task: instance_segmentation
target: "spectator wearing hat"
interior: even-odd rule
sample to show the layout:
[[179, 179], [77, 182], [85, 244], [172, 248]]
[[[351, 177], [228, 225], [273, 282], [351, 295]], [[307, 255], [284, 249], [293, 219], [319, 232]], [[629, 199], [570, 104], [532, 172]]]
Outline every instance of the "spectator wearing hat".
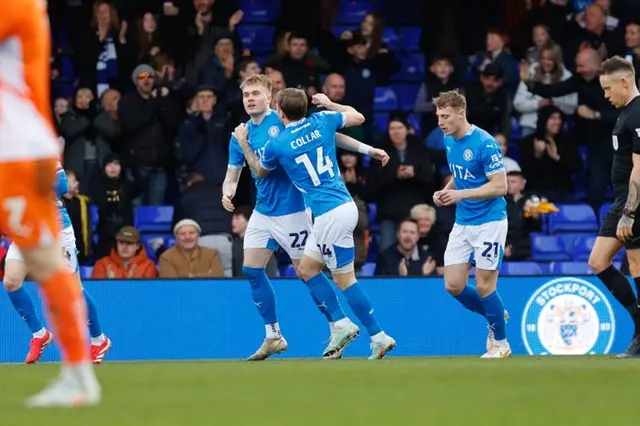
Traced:
[[133, 225], [134, 213], [132, 201], [142, 190], [139, 181], [130, 182], [125, 180], [119, 155], [112, 153], [105, 157], [104, 174], [95, 186], [90, 194], [93, 201], [97, 206], [99, 219], [96, 229], [98, 236], [97, 258], [109, 255], [114, 243], [116, 234], [122, 227]]
[[140, 234], [138, 230], [131, 226], [125, 226], [119, 230], [116, 236], [116, 247], [112, 249], [109, 255], [98, 260], [93, 270], [92, 275], [92, 279], [122, 279], [145, 278], [154, 278], [158, 277], [158, 272], [154, 263], [147, 255], [145, 248], [140, 242]]
[[408, 126], [404, 118], [395, 116], [390, 119], [387, 134], [381, 147], [389, 154], [390, 159], [385, 168], [375, 161], [372, 166], [372, 172], [378, 196], [378, 206], [377, 217], [380, 222], [380, 251], [391, 246], [396, 242], [396, 229], [400, 222], [409, 215], [411, 209], [414, 205], [430, 202], [434, 189], [434, 168], [425, 145], [418, 138], [408, 133]]
[[508, 93], [503, 86], [503, 74], [500, 66], [494, 63], [488, 63], [480, 74], [479, 83], [471, 84], [466, 91], [467, 107], [467, 115], [470, 122], [485, 130], [490, 133], [499, 132], [506, 135], [511, 134], [511, 99]]
[[176, 246], [164, 251], [160, 257], [159, 266], [159, 274], [161, 278], [208, 278], [223, 277], [223, 269], [218, 251], [213, 249], [202, 247], [199, 245], [199, 241], [201, 233], [201, 227], [196, 221], [189, 219], [183, 219], [176, 224], [174, 228], [174, 233], [177, 242]]
[[213, 86], [200, 86], [196, 91], [195, 96], [198, 113], [185, 119], [180, 129], [177, 140], [179, 147], [180, 163], [187, 173], [197, 173], [202, 175], [205, 181], [221, 185], [225, 178], [229, 155], [228, 150], [227, 115], [225, 110], [217, 106], [217, 97]]
[[171, 157], [173, 142], [178, 127], [180, 114], [180, 102], [175, 99], [167, 87], [155, 87], [155, 73], [151, 66], [143, 64], [137, 66], [133, 72], [132, 78], [137, 90], [121, 98], [118, 108], [118, 120], [120, 124], [124, 146], [123, 155], [123, 161], [137, 174], [141, 177], [144, 185], [144, 190], [141, 198], [136, 200], [136, 204], [155, 205], [164, 205], [165, 192], [167, 184], [167, 171]]

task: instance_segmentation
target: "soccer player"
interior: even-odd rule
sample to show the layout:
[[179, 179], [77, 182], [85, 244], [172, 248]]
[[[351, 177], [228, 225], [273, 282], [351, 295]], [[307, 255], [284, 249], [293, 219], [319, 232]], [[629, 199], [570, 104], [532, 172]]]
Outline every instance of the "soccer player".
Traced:
[[[52, 333], [44, 327], [43, 323], [28, 292], [23, 287], [26, 273], [24, 260], [17, 245], [13, 242], [9, 248], [6, 256], [5, 275], [3, 283], [12, 304], [30, 329], [33, 336], [30, 343], [30, 348], [25, 360], [25, 364], [33, 364], [40, 360], [43, 350], [53, 342], [54, 338]], [[83, 293], [88, 308], [89, 328], [91, 339], [90, 353], [92, 362], [96, 364], [100, 364], [113, 344], [102, 332], [95, 302], [91, 295], [84, 289]], [[79, 270], [74, 232], [69, 215], [62, 201], [58, 198], [55, 202], [57, 207], [62, 230], [59, 235], [61, 240], [64, 257], [70, 269], [76, 273], [78, 281], [80, 281]], [[56, 192], [59, 197], [67, 193], [69, 189], [67, 178], [62, 166], [58, 163]]]
[[63, 363], [61, 376], [39, 393], [26, 401], [29, 407], [96, 405], [101, 399], [101, 389], [90, 361], [86, 326], [87, 308], [76, 275], [65, 265], [57, 236], [60, 232], [55, 207], [53, 203], [57, 159], [60, 153], [60, 148], [51, 123], [50, 94], [50, 62], [51, 42], [45, 1], [40, 0], [0, 1], [0, 110], [0, 183], [0, 227], [19, 248], [24, 258], [27, 274], [40, 285], [54, 335], [61, 349]]
[[[455, 221], [444, 255], [445, 270], [444, 275], [446, 290], [466, 308], [485, 317], [490, 331], [485, 354], [481, 358], [507, 358], [512, 354], [505, 332], [506, 313], [497, 289], [497, 278], [504, 252], [508, 227], [505, 196], [507, 189], [507, 180], [500, 148], [494, 138], [487, 132], [469, 123], [466, 117], [466, 99], [456, 91], [448, 91], [433, 100], [439, 125], [445, 135], [444, 142], [447, 152], [447, 159], [453, 178], [442, 190], [434, 193], [433, 200], [437, 206], [447, 206], [457, 204]], [[467, 282], [472, 263], [476, 266], [475, 287]]]
[[[282, 169], [253, 173], [257, 190], [257, 202], [244, 238], [244, 259], [243, 272], [250, 282], [253, 299], [265, 324], [266, 337], [258, 350], [248, 360], [262, 360], [274, 354], [284, 352], [288, 347], [277, 320], [275, 292], [265, 272], [266, 264], [274, 251], [281, 247], [289, 254], [296, 270], [311, 231], [311, 223], [302, 197]], [[275, 111], [269, 109], [271, 98], [271, 83], [266, 75], [255, 75], [247, 78], [241, 85], [245, 110], [251, 118], [246, 125], [241, 126], [244, 131], [234, 133], [230, 142], [230, 154], [227, 175], [224, 182], [222, 204], [229, 211], [233, 211], [234, 207], [232, 202], [240, 175], [246, 161], [251, 165], [250, 159], [241, 148], [238, 138], [250, 145], [247, 151], [255, 157], [262, 156], [268, 140], [283, 130], [284, 126]], [[346, 317], [329, 279], [323, 273], [313, 280], [305, 280], [313, 299], [329, 323], [331, 332], [331, 339], [323, 354], [326, 359], [340, 359], [344, 350], [359, 334], [359, 328]], [[384, 151], [374, 150], [372, 154], [384, 158]], [[342, 137], [347, 140], [352, 138]]]
[[[265, 146], [260, 157], [252, 152], [246, 140], [239, 140], [248, 164], [257, 175], [282, 168], [302, 194], [305, 203], [310, 209], [314, 217], [314, 223], [298, 267], [299, 276], [308, 284], [325, 277], [322, 270], [325, 265], [330, 269], [334, 280], [345, 296], [353, 311], [371, 336], [372, 359], [380, 359], [396, 346], [396, 342], [382, 330], [374, 314], [374, 310], [368, 297], [357, 281], [354, 269], [355, 252], [353, 234], [358, 218], [358, 210], [340, 175], [336, 154], [336, 131], [340, 128], [363, 124], [365, 118], [353, 108], [333, 103], [324, 95], [314, 95], [312, 102], [328, 110], [314, 114], [305, 119], [308, 101], [304, 91], [289, 88], [280, 92], [276, 109], [286, 129], [276, 135]], [[371, 152], [371, 147], [358, 143], [358, 152]], [[243, 125], [236, 128], [236, 133], [243, 131]]]
[[600, 83], [608, 100], [617, 108], [622, 110], [613, 130], [612, 143], [614, 153], [612, 171], [612, 178], [615, 200], [604, 218], [589, 259], [589, 266], [612, 294], [628, 311], [635, 325], [635, 331], [630, 345], [624, 353], [618, 355], [618, 358], [640, 357], [640, 311], [637, 298], [628, 280], [612, 263], [614, 256], [625, 246], [631, 272], [636, 288], [640, 290], [640, 225], [635, 220], [640, 202], [640, 94], [636, 85], [636, 77], [633, 64], [620, 56], [615, 56], [601, 63]]

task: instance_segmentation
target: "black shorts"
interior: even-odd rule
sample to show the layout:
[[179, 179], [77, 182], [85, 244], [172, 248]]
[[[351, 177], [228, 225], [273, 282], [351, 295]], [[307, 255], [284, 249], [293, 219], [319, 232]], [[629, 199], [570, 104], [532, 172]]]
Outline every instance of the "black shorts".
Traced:
[[[598, 234], [599, 237], [607, 237], [616, 238], [617, 228], [618, 223], [623, 214], [625, 203], [626, 205], [626, 196], [622, 197], [617, 197], [604, 217]], [[633, 239], [625, 244], [625, 248], [630, 249], [640, 249], [640, 218], [636, 218], [633, 227]]]

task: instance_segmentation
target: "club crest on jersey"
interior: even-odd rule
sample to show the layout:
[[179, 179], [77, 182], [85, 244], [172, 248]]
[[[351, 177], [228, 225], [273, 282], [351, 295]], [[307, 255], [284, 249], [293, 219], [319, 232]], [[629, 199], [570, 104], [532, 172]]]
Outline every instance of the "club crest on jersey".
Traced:
[[471, 161], [473, 158], [473, 153], [470, 149], [466, 149], [463, 154], [463, 156], [464, 160], [469, 161]]
[[572, 277], [563, 277], [546, 282], [533, 293], [525, 307], [522, 319], [522, 336], [528, 353], [532, 355], [572, 355], [607, 354], [612, 346], [615, 335], [615, 316], [608, 300], [598, 287], [586, 280]]
[[[619, 146], [618, 141], [617, 135], [612, 135], [612, 142], [613, 148], [616, 152], [617, 151]], [[636, 130], [638, 130], [637, 128]]]
[[271, 137], [274, 137], [278, 135], [280, 130], [279, 129], [277, 126], [273, 126], [269, 128], [268, 133]]

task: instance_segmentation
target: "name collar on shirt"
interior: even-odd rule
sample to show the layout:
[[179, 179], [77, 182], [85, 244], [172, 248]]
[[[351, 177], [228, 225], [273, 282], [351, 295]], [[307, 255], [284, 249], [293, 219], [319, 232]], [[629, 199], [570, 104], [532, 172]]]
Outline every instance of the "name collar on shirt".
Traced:
[[299, 125], [300, 124], [303, 122], [304, 122], [305, 118], [303, 116], [303, 118], [297, 121], [293, 122], [290, 123], [285, 126], [287, 128]]

